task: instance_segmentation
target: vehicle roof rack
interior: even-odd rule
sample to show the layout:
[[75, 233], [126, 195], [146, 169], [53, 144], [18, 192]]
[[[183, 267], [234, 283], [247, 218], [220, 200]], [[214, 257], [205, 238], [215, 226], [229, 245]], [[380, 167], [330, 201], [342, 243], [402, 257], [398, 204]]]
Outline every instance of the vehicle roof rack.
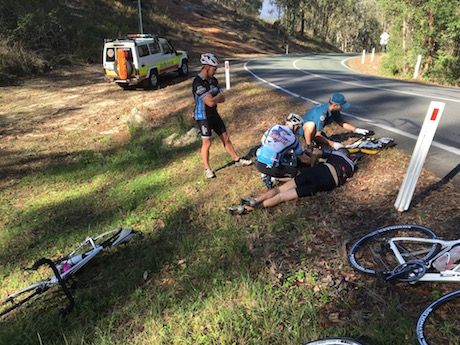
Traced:
[[118, 41], [127, 40], [133, 40], [135, 44], [136, 43], [135, 40], [137, 39], [148, 38], [152, 38], [156, 41], [158, 41], [158, 36], [154, 34], [127, 34], [124, 38], [108, 39], [104, 39], [104, 43], [114, 42]]

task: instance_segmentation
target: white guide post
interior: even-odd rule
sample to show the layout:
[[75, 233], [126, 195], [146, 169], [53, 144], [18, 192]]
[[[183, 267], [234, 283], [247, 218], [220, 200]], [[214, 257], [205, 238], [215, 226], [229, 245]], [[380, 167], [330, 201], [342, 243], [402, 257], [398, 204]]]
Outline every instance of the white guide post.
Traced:
[[374, 58], [375, 48], [373, 48], [372, 51], [371, 58], [371, 62], [373, 62]]
[[229, 90], [230, 88], [230, 78], [229, 65], [229, 61], [225, 61], [225, 71], [226, 85], [226, 89]]
[[422, 56], [423, 55], [418, 55], [418, 57], [414, 73], [413, 79], [417, 79], [420, 67]]
[[401, 212], [408, 211], [412, 197], [415, 190], [416, 184], [420, 174], [428, 152], [443, 112], [445, 105], [443, 102], [432, 101], [427, 112], [426, 116], [417, 141], [413, 152], [409, 166], [402, 184], [396, 201], [394, 205], [397, 210]]
[[365, 60], [365, 54], [366, 50], [364, 48], [362, 55], [362, 64], [364, 64]]
[[287, 56], [289, 53], [289, 46], [290, 45], [286, 44], [286, 50], [285, 51]]

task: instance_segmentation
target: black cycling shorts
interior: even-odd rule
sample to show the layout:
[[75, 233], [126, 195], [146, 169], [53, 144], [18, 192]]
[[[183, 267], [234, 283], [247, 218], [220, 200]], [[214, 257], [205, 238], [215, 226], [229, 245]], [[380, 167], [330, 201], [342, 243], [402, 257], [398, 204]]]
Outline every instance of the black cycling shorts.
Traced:
[[323, 191], [329, 191], [334, 189], [336, 185], [334, 178], [331, 172], [327, 166], [322, 164], [309, 169], [294, 178], [297, 187], [296, 191], [299, 198], [315, 195], [317, 193]]
[[211, 138], [212, 132], [213, 129], [219, 137], [220, 136], [227, 131], [224, 123], [220, 116], [218, 115], [216, 116], [212, 116], [206, 119], [202, 120], [197, 120], [198, 124], [201, 134], [202, 138]]
[[298, 169], [297, 171], [297, 167], [289, 166], [285, 165], [281, 165], [277, 167], [271, 167], [266, 164], [256, 161], [255, 164], [256, 169], [260, 172], [276, 178], [282, 178], [284, 177], [291, 178], [297, 175]]

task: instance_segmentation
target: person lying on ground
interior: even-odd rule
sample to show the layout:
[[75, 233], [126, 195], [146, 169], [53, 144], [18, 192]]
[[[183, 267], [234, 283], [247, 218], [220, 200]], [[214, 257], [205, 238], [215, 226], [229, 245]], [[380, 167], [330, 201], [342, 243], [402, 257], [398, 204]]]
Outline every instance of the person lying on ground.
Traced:
[[275, 206], [283, 202], [314, 195], [319, 192], [332, 190], [344, 184], [348, 178], [353, 176], [355, 167], [353, 162], [348, 156], [346, 149], [342, 148], [337, 151], [331, 151], [323, 150], [318, 156], [327, 160], [326, 162], [318, 164], [296, 176], [284, 184], [269, 190], [255, 198], [241, 197], [241, 205], [232, 207], [229, 210], [231, 214], [237, 215], [246, 214], [256, 207], [266, 208]]

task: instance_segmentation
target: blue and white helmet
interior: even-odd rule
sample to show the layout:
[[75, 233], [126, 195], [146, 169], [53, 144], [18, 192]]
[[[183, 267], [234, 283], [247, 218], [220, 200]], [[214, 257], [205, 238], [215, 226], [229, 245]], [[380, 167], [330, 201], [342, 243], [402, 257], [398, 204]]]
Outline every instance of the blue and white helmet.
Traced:
[[287, 117], [285, 121], [288, 122], [290, 122], [293, 126], [297, 126], [302, 127], [303, 125], [303, 119], [299, 115], [292, 113], [290, 113]]
[[215, 66], [216, 68], [219, 64], [219, 61], [217, 57], [214, 54], [210, 53], [204, 53], [206, 54], [202, 54], [200, 60], [201, 64], [206, 65]]

